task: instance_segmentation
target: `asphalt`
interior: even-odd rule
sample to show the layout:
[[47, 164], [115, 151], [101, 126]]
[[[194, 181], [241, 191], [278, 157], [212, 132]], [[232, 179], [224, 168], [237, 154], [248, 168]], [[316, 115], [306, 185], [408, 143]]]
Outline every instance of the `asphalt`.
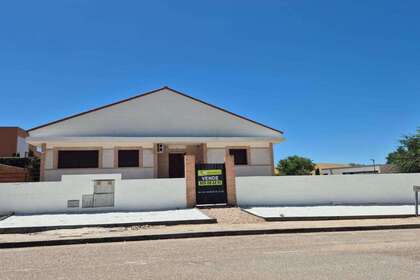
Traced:
[[251, 224], [212, 224], [182, 225], [158, 227], [137, 227], [129, 228], [125, 227], [115, 228], [87, 228], [60, 230], [55, 230], [30, 234], [0, 234], [0, 249], [11, 248], [66, 245], [78, 244], [99, 243], [154, 240], [165, 239], [177, 239], [210, 237], [233, 236], [256, 235], [300, 233], [325, 232], [364, 231], [399, 229], [413, 229], [420, 228], [420, 218], [414, 216], [413, 218], [395, 219], [349, 220], [319, 221], [300, 221], [257, 223]]
[[404, 230], [295, 234], [247, 236], [167, 240], [140, 242], [126, 242], [80, 245], [11, 249], [0, 250], [0, 279], [88, 279], [254, 279], [418, 279], [420, 272], [420, 229]]

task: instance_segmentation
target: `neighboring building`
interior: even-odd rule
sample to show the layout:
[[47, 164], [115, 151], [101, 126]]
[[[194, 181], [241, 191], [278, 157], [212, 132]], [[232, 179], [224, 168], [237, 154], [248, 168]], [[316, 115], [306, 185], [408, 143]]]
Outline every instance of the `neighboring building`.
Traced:
[[27, 136], [28, 138], [28, 133], [24, 130], [18, 127], [0, 127], [0, 157], [27, 157], [29, 152], [29, 147], [26, 141]]
[[378, 165], [369, 165], [357, 166], [339, 167], [325, 168], [320, 170], [320, 175], [345, 175], [364, 174], [368, 174], [391, 173], [397, 173], [398, 171], [395, 166], [388, 164], [380, 164]]
[[169, 88], [165, 87], [141, 95], [72, 116], [28, 130], [30, 136], [27, 142], [42, 147], [43, 153], [41, 160], [41, 180], [50, 181], [60, 180], [62, 174], [121, 173], [124, 179], [184, 177], [184, 154], [195, 155], [197, 163], [222, 163], [226, 154], [234, 155], [237, 176], [270, 176], [274, 174], [273, 144], [283, 141], [282, 132], [204, 102]]
[[345, 164], [329, 163], [317, 163], [315, 166], [314, 171], [311, 172], [312, 175], [323, 175], [319, 173], [321, 173], [321, 170], [332, 168], [350, 167], [350, 165], [349, 164]]

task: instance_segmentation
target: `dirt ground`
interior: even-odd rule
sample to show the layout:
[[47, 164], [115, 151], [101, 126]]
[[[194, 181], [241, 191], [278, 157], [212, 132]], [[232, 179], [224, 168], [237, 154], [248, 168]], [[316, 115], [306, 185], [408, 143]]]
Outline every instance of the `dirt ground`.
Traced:
[[199, 208], [203, 213], [212, 218], [216, 218], [219, 224], [244, 224], [265, 223], [264, 219], [255, 216], [243, 211], [239, 208], [235, 207], [222, 207], [220, 208]]

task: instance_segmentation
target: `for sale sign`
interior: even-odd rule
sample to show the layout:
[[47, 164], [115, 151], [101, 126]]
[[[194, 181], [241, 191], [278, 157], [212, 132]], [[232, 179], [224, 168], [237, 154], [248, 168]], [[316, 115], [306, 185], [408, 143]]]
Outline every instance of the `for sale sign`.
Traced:
[[207, 170], [198, 170], [198, 186], [202, 187], [209, 186], [222, 186], [223, 184], [223, 170], [221, 169], [209, 169]]
[[196, 184], [197, 204], [209, 204], [226, 203], [225, 170], [225, 164], [196, 164]]

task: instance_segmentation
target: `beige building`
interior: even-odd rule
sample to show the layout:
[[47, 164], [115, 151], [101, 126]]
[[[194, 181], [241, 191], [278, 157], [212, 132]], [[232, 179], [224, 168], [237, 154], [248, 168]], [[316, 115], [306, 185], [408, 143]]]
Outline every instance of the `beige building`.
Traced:
[[316, 163], [314, 170], [310, 173], [313, 175], [325, 175], [320, 173], [322, 172], [320, 171], [334, 168], [341, 168], [350, 167], [350, 165], [348, 164], [329, 163]]
[[28, 142], [41, 148], [43, 152], [41, 159], [41, 180], [50, 181], [57, 181], [65, 174], [98, 174], [121, 173], [123, 179], [151, 178], [175, 178], [184, 176], [184, 155], [195, 155], [197, 163], [223, 163], [226, 153], [234, 156], [236, 176], [272, 176], [274, 171], [273, 145], [284, 140], [282, 132], [197, 99], [167, 87], [153, 91], [30, 129]]
[[341, 166], [343, 167], [338, 166], [334, 167], [324, 168], [320, 170], [320, 175], [349, 175], [366, 174], [370, 174], [393, 173], [398, 173], [398, 169], [394, 165], [388, 164], [379, 164], [375, 165], [371, 165], [351, 166]]

